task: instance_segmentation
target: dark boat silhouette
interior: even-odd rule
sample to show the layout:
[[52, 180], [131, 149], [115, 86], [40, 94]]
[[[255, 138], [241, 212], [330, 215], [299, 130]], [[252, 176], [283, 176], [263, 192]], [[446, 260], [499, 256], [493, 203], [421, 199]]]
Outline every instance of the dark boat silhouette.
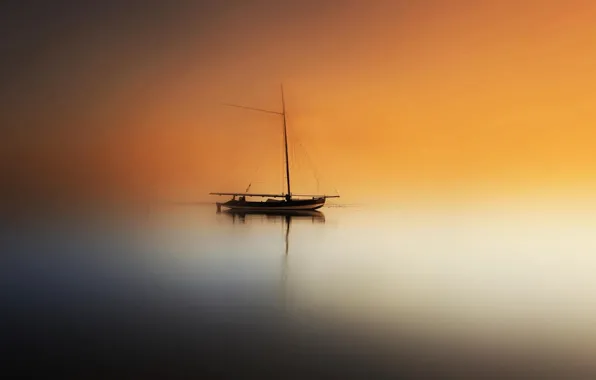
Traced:
[[[241, 211], [274, 212], [300, 211], [315, 210], [323, 207], [327, 198], [339, 198], [339, 195], [306, 195], [292, 194], [291, 190], [290, 171], [288, 153], [288, 141], [286, 113], [284, 95], [282, 84], [281, 91], [282, 112], [268, 110], [250, 107], [228, 104], [230, 106], [282, 116], [283, 120], [283, 131], [285, 154], [285, 160], [286, 182], [287, 192], [280, 194], [259, 194], [246, 192], [242, 193], [224, 192], [214, 192], [209, 195], [232, 196], [232, 199], [222, 203], [217, 201], [217, 209], [221, 210], [222, 207], [227, 209]], [[246, 197], [255, 198], [268, 198], [263, 201], [257, 201], [247, 200]]]

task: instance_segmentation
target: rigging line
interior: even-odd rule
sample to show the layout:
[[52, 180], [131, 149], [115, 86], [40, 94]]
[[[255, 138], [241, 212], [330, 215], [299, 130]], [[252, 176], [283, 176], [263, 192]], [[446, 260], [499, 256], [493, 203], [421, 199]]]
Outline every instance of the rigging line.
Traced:
[[296, 147], [300, 140], [298, 136], [295, 132], [295, 130], [288, 125], [287, 128], [289, 132], [291, 132], [294, 141], [293, 142], [289, 142], [288, 145], [290, 152], [292, 167], [299, 170], [301, 167], [300, 163], [299, 158], [297, 155], [297, 151]]
[[297, 169], [301, 168], [300, 167], [300, 164], [298, 160], [296, 158], [296, 152], [295, 145], [293, 142], [289, 147], [290, 149], [293, 166]]
[[310, 155], [307, 150], [305, 145], [302, 142], [299, 136], [292, 129], [292, 134], [294, 135], [294, 139], [296, 142], [294, 145], [292, 152], [293, 156], [295, 156], [296, 146], [299, 146], [303, 148], [309, 165], [310, 165], [314, 175], [316, 183], [317, 183], [317, 192], [319, 192], [320, 184], [320, 174]]
[[312, 168], [315, 178], [317, 182], [317, 186], [319, 186], [320, 182], [320, 175], [315, 164], [307, 150], [305, 146], [300, 142], [300, 146], [303, 148], [307, 159]]

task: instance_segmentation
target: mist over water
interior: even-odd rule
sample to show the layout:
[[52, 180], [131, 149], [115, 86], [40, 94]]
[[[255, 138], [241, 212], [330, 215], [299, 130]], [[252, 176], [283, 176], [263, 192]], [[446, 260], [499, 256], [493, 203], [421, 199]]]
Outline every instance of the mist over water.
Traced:
[[3, 305], [0, 346], [10, 367], [24, 374], [34, 373], [106, 378], [243, 377], [324, 378], [583, 378], [596, 376], [592, 355], [596, 348], [596, 282], [593, 278], [596, 216], [584, 209], [523, 209], [515, 207], [452, 209], [375, 209], [368, 207], [327, 207], [317, 214], [292, 216], [216, 214], [214, 205], [155, 207], [142, 214], [96, 218], [85, 216], [66, 218], [49, 217], [23, 228], [2, 228], [3, 251], [0, 268], [0, 301]]

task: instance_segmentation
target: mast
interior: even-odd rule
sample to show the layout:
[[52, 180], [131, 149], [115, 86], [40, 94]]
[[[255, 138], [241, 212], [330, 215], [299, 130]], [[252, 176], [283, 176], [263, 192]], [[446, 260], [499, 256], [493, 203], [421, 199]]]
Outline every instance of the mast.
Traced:
[[282, 83], [281, 88], [282, 110], [284, 134], [285, 161], [287, 188], [286, 200], [291, 200], [290, 174], [289, 165], [288, 149], [287, 128], [286, 115], [284, 95], [283, 89], [283, 85]]

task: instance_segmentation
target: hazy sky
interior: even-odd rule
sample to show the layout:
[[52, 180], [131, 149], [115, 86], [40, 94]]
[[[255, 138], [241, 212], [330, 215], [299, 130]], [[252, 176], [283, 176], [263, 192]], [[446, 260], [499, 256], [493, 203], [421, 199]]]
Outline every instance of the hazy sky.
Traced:
[[[594, 152], [596, 110], [593, 106], [596, 95], [596, 5], [591, 1], [339, 1], [5, 1], [0, 4], [2, 125], [20, 132], [20, 170], [44, 184], [51, 182], [59, 188], [83, 188], [90, 183], [133, 188], [204, 199], [208, 191], [243, 190], [252, 179], [253, 190], [276, 191], [281, 189], [281, 129], [276, 117], [223, 108], [220, 102], [234, 102], [267, 108], [280, 108], [279, 83], [284, 82], [296, 170], [296, 191], [340, 192], [349, 201], [359, 201], [375, 194], [398, 197], [411, 193], [432, 197], [453, 193], [479, 193], [544, 192], [560, 188], [593, 189], [596, 160]], [[313, 182], [307, 157], [314, 162], [320, 183]]]

